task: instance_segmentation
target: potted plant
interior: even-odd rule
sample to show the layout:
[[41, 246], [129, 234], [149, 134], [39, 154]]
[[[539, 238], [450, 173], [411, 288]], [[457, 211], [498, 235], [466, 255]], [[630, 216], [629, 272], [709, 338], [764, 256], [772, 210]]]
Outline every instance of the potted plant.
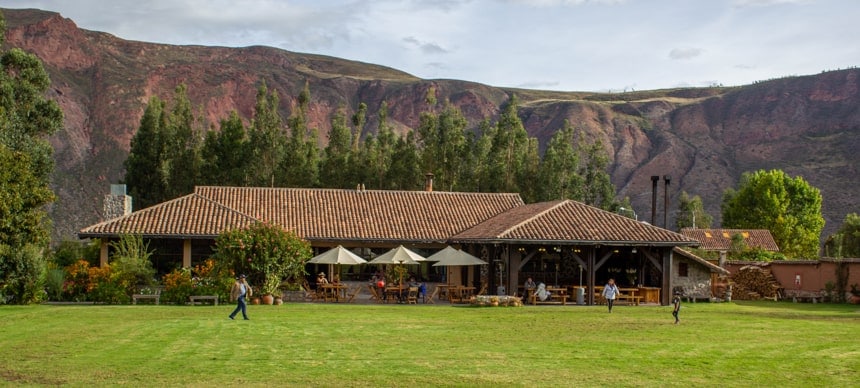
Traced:
[[260, 288], [261, 298], [263, 304], [272, 305], [274, 302], [274, 298], [278, 291], [280, 284], [280, 276], [273, 274], [269, 274], [266, 278], [263, 284]]

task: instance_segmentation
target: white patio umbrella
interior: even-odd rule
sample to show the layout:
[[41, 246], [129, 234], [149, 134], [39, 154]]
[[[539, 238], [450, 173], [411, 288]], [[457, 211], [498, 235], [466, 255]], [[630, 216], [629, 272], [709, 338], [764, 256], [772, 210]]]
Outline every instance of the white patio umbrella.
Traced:
[[[406, 248], [401, 245], [375, 258], [368, 263], [371, 264], [385, 264], [408, 265], [417, 265], [426, 260], [425, 258]], [[400, 274], [399, 284], [403, 284], [402, 276], [405, 271], [401, 266], [399, 274]]]
[[[366, 260], [346, 249], [340, 245], [312, 258], [307, 262], [314, 264], [329, 264], [329, 273], [332, 277], [333, 267], [335, 265], [354, 265], [363, 264], [367, 262]], [[339, 266], [337, 272], [340, 273]]]
[[367, 263], [372, 264], [395, 264], [416, 265], [420, 262], [427, 260], [420, 255], [406, 248], [401, 245], [375, 258]]
[[366, 260], [339, 245], [338, 246], [312, 258], [307, 262], [314, 264], [333, 264], [354, 265], [363, 264], [367, 262]]
[[460, 266], [483, 265], [487, 265], [488, 263], [464, 251], [449, 246], [426, 259], [429, 261], [439, 261], [432, 266]]

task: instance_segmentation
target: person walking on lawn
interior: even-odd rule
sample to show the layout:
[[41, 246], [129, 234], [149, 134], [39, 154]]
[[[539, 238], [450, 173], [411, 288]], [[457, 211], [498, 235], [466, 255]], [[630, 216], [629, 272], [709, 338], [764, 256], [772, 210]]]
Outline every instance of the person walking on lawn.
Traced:
[[616, 298], [620, 293], [620, 291], [615, 283], [614, 279], [610, 278], [604, 288], [602, 292], [603, 297], [605, 298], [608, 306], [608, 312], [611, 313], [612, 311], [613, 305]]
[[680, 294], [676, 292], [672, 301], [673, 305], [673, 309], [672, 316], [673, 314], [675, 320], [674, 324], [679, 324], [679, 312], [681, 305], [681, 301]]
[[248, 284], [246, 280], [246, 275], [243, 274], [238, 277], [231, 290], [230, 297], [232, 301], [237, 301], [237, 305], [234, 311], [228, 316], [232, 320], [241, 311], [244, 319], [249, 320], [246, 309], [246, 298], [252, 296], [253, 294], [252, 288]]

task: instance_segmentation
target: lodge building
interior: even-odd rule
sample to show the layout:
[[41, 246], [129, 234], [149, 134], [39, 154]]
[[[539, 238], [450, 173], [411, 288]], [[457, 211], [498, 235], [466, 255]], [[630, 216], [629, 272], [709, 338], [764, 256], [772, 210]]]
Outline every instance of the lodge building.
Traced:
[[[699, 246], [699, 241], [671, 231], [571, 200], [563, 200], [526, 204], [517, 193], [474, 193], [433, 191], [431, 183], [424, 191], [363, 190], [360, 186], [355, 190], [331, 189], [199, 186], [193, 193], [134, 212], [125, 211], [108, 220], [82, 229], [79, 238], [97, 238], [101, 240], [101, 265], [109, 263], [109, 242], [124, 234], [140, 235], [149, 242], [156, 268], [162, 270], [177, 266], [190, 267], [209, 257], [216, 237], [224, 231], [262, 222], [278, 225], [295, 232], [310, 243], [316, 254], [339, 245], [371, 256], [399, 245], [430, 254], [451, 244], [490, 263], [482, 268], [462, 268], [453, 281], [486, 286], [489, 291], [513, 294], [528, 276], [547, 284], [584, 286], [587, 305], [595, 303], [594, 288], [612, 277], [623, 286], [651, 287], [659, 290], [656, 303], [669, 305], [671, 290], [690, 276], [690, 270], [711, 274], [725, 271], [692, 255], [679, 254], [681, 248]], [[125, 194], [113, 192], [106, 202], [127, 203], [128, 199], [114, 198]]]

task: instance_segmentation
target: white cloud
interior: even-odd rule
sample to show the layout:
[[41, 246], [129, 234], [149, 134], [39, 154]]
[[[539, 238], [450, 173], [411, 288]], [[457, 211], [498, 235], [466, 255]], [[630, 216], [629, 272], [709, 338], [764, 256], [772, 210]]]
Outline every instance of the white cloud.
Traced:
[[852, 67], [860, 65], [860, 50], [855, 41], [860, 34], [859, 1], [775, 0], [719, 0], [707, 1], [665, 0], [657, 2], [610, 0], [333, 0], [153, 0], [145, 2], [126, 0], [0, 0], [0, 8], [37, 8], [59, 12], [86, 29], [108, 32], [125, 39], [164, 43], [233, 46], [268, 45], [292, 51], [315, 53], [388, 66], [422, 77], [463, 79], [492, 85], [574, 90], [620, 90], [635, 85], [638, 90], [672, 87], [683, 84], [697, 86], [715, 79], [729, 86], [794, 74], [815, 74], [823, 70]]
[[669, 57], [674, 60], [686, 60], [694, 58], [700, 56], [704, 50], [697, 48], [673, 48], [669, 53]]

